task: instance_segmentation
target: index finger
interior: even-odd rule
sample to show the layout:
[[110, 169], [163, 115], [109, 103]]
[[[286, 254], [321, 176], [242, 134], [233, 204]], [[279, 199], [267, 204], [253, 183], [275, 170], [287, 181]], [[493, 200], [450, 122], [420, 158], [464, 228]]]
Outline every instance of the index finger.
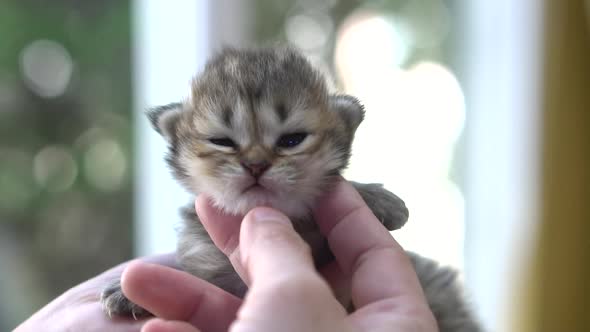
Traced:
[[424, 299], [423, 292], [411, 263], [401, 246], [394, 239], [384, 226], [379, 222], [358, 193], [348, 181], [340, 181], [334, 187], [331, 192], [322, 198], [314, 212], [314, 217], [322, 233], [327, 239], [330, 247], [343, 272], [352, 276], [352, 287], [351, 291], [354, 304], [359, 308], [365, 305], [382, 300], [398, 298], [411, 299]]
[[124, 271], [121, 282], [124, 293], [129, 299], [161, 318], [169, 320], [179, 320], [189, 322], [205, 331], [225, 331], [234, 319], [242, 300], [205, 281], [182, 271], [159, 265], [137, 262], [131, 262]]

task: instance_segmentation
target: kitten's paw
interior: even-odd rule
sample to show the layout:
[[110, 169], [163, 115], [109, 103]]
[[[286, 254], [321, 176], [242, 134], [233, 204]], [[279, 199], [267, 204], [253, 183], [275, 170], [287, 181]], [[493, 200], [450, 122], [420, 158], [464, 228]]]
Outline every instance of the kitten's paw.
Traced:
[[103, 310], [109, 317], [117, 316], [132, 317], [136, 320], [143, 317], [151, 316], [151, 313], [126, 298], [122, 291], [119, 280], [116, 280], [102, 291], [100, 298]]
[[387, 190], [380, 184], [363, 184], [350, 181], [354, 186], [368, 206], [385, 227], [390, 231], [398, 229], [402, 227], [408, 219], [409, 215], [409, 212], [403, 200], [394, 194]]

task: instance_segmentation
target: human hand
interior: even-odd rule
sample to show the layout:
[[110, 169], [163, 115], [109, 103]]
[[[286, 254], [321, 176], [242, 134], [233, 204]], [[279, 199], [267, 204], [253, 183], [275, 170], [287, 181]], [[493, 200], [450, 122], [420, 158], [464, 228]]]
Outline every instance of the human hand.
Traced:
[[[141, 330], [147, 332], [182, 331], [190, 332], [226, 331], [230, 325], [231, 332], [267, 331], [437, 331], [436, 322], [427, 304], [411, 263], [403, 250], [373, 215], [350, 184], [342, 182], [320, 202], [314, 216], [322, 233], [327, 238], [337, 262], [327, 267], [324, 279], [315, 270], [309, 248], [293, 229], [289, 220], [279, 212], [268, 208], [256, 208], [246, 215], [241, 223], [237, 217], [223, 215], [202, 198], [197, 199], [197, 212], [215, 243], [228, 257], [250, 288], [243, 302], [215, 287], [185, 273], [154, 265], [138, 264], [130, 265], [123, 275], [123, 290], [128, 297], [160, 318], [151, 320]], [[339, 304], [326, 279], [334, 289], [350, 284], [350, 293], [356, 310], [350, 314]], [[149, 288], [155, 281], [159, 288]]]
[[[126, 262], [108, 270], [95, 277], [80, 284], [70, 289], [49, 303], [16, 328], [13, 332], [40, 331], [83, 331], [87, 332], [102, 331], [125, 332], [139, 332], [147, 320], [135, 320], [131, 318], [117, 317], [110, 318], [104, 314], [100, 301], [100, 294], [105, 285], [112, 280], [118, 278], [130, 262]], [[176, 267], [174, 253], [142, 258], [141, 261], [155, 263], [164, 266]]]

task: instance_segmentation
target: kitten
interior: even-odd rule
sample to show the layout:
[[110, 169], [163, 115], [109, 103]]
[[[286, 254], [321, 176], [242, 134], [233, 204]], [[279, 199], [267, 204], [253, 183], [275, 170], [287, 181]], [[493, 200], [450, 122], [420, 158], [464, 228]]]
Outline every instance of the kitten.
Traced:
[[[314, 202], [328, 189], [348, 163], [354, 134], [364, 115], [363, 107], [355, 97], [331, 93], [323, 76], [298, 52], [288, 47], [250, 50], [225, 50], [208, 62], [203, 73], [193, 80], [190, 95], [187, 100], [153, 109], [148, 115], [154, 127], [169, 143], [169, 153], [166, 159], [175, 177], [193, 194], [205, 193], [217, 207], [230, 214], [244, 214], [256, 206], [268, 206], [278, 209], [291, 218], [295, 228], [310, 245], [317, 265], [321, 266], [333, 258], [311, 215]], [[184, 223], [180, 231], [177, 252], [178, 260], [183, 269], [238, 296], [243, 296], [247, 289], [225, 255], [217, 249], [200, 222], [191, 203], [182, 212]], [[462, 297], [453, 271], [440, 268], [432, 261], [410, 254], [441, 331], [479, 331], [478, 327]], [[367, 204], [387, 229], [392, 230], [402, 227], [408, 217], [408, 212], [402, 200], [379, 185], [353, 183]], [[117, 281], [103, 291], [102, 300], [105, 311], [110, 315], [145, 315], [150, 313], [125, 299]]]

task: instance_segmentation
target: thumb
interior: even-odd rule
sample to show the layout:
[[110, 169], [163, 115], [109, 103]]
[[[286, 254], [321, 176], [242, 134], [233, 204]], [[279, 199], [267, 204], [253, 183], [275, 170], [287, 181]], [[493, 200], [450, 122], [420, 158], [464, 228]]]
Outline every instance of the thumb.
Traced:
[[316, 274], [310, 248], [295, 231], [289, 219], [283, 214], [271, 208], [262, 207], [251, 210], [243, 219], [240, 232], [240, 257], [242, 266], [247, 272], [248, 279], [252, 281], [258, 277], [264, 278], [271, 275], [276, 279], [281, 277], [281, 275], [290, 276], [294, 274]]
[[255, 208], [246, 215], [241, 225], [239, 246], [241, 263], [250, 281], [250, 289], [230, 331], [234, 332], [251, 331], [344, 331], [342, 324], [346, 313], [334, 297], [329, 286], [315, 270], [310, 248], [295, 231], [290, 221], [284, 214], [269, 208]]

